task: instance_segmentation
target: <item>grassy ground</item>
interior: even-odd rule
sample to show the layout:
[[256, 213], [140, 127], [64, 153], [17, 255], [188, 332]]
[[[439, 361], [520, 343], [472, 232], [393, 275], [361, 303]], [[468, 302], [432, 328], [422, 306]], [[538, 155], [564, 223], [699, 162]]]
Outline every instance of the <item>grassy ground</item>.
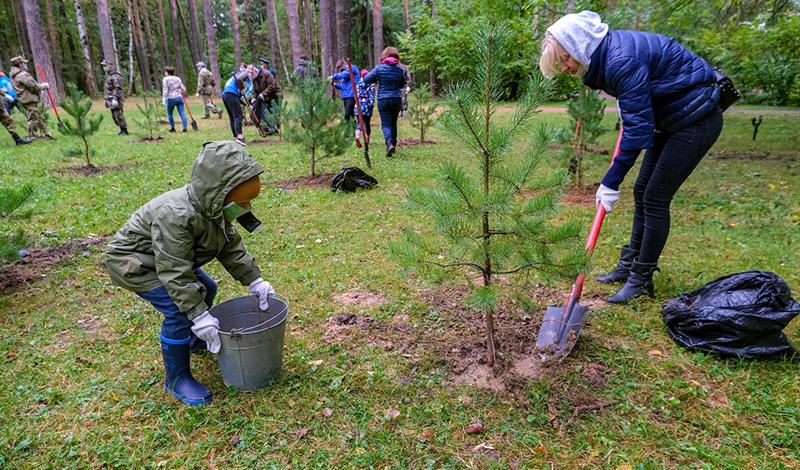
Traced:
[[[225, 387], [213, 355], [193, 357], [193, 374], [216, 394], [213, 404], [200, 408], [187, 407], [165, 393], [158, 339], [160, 317], [145, 301], [112, 285], [104, 269], [103, 244], [80, 246], [58, 264], [46, 266], [23, 286], [0, 294], [0, 354], [5, 378], [0, 384], [0, 465], [4, 468], [445, 468], [775, 469], [800, 467], [800, 391], [795, 363], [721, 359], [686, 351], [670, 341], [660, 317], [660, 304], [725, 274], [754, 269], [771, 270], [800, 290], [800, 173], [798, 113], [766, 113], [757, 141], [752, 141], [751, 114], [728, 114], [722, 137], [675, 198], [670, 239], [656, 277], [656, 298], [643, 298], [627, 306], [611, 306], [600, 301], [615, 288], [587, 281], [583, 297], [593, 305], [576, 349], [561, 365], [537, 368], [537, 376], [523, 381], [506, 368], [499, 371], [502, 390], [455, 383], [465, 352], [481, 350], [480, 318], [460, 307], [455, 294], [465, 291], [471, 274], [454, 272], [419, 273], [400, 269], [385, 248], [406, 227], [428, 230], [427, 219], [402, 205], [408, 186], [433, 184], [432, 171], [439, 162], [462, 159], [461, 150], [434, 132], [435, 145], [404, 148], [389, 162], [376, 149], [371, 173], [381, 184], [373, 191], [339, 195], [322, 188], [282, 190], [276, 182], [309, 175], [310, 168], [300, 149], [291, 145], [254, 145], [247, 148], [265, 168], [263, 193], [253, 207], [265, 224], [259, 232], [243, 235], [270, 282], [289, 300], [291, 312], [281, 379], [265, 389], [244, 393]], [[134, 209], [164, 191], [183, 186], [202, 142], [231, 138], [226, 119], [200, 120], [200, 106], [191, 98], [200, 132], [166, 134], [163, 143], [126, 143], [138, 137], [118, 137], [109, 115], [91, 142], [96, 152], [92, 162], [108, 171], [90, 177], [70, 173], [85, 162], [63, 156], [60, 150], [79, 145], [68, 137], [15, 148], [7, 138], [0, 148], [0, 184], [30, 183], [37, 187], [34, 197], [12, 220], [0, 220], [0, 227], [25, 229], [35, 246], [54, 247], [80, 239], [112, 235]], [[571, 280], [545, 287], [533, 277], [524, 302], [510, 296], [500, 327], [531, 323], [499, 346], [508, 353], [513, 339], [532, 345], [545, 306], [563, 304]], [[621, 203], [606, 220], [590, 271], [595, 275], [613, 266], [628, 232], [632, 213], [632, 176], [624, 183]], [[214, 262], [206, 270], [220, 282], [218, 301], [247, 294]], [[334, 173], [343, 166], [365, 166], [354, 146], [348, 154], [320, 164], [318, 171]], [[592, 196], [583, 205], [567, 207], [564, 216], [589, 225], [594, 209]], [[589, 164], [585, 181], [599, 181], [610, 157], [596, 155]], [[339, 299], [355, 294], [384, 301], [345, 305]], [[564, 114], [546, 113], [538, 118], [554, 125], [566, 125]], [[785, 332], [797, 344], [800, 334], [796, 321]], [[400, 137], [418, 137], [401, 118]], [[477, 420], [485, 425], [484, 433], [467, 432]], [[601, 139], [610, 148], [616, 137], [612, 130]], [[354, 315], [353, 326], [336, 319]], [[129, 102], [129, 121], [138, 114]], [[257, 138], [251, 126], [245, 137]], [[605, 117], [610, 129], [616, 116]]]

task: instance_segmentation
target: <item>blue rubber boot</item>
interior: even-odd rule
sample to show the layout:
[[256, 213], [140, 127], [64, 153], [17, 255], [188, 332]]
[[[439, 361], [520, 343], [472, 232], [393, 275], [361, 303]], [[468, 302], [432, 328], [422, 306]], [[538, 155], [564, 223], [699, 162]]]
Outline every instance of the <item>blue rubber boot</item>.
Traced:
[[204, 386], [195, 380], [191, 374], [189, 362], [190, 358], [190, 339], [180, 340], [172, 340], [160, 336], [162, 349], [162, 354], [165, 366], [166, 376], [164, 388], [182, 401], [194, 406], [206, 404], [212, 402], [212, 393]]

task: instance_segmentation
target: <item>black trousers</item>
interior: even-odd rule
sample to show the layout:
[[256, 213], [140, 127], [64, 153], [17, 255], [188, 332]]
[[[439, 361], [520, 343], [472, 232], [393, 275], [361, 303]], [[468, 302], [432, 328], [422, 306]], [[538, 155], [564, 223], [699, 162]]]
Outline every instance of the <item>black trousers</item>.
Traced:
[[233, 93], [223, 93], [222, 96], [223, 103], [229, 117], [231, 131], [234, 137], [242, 134], [243, 113], [241, 103], [238, 96]]
[[378, 101], [378, 109], [381, 120], [381, 125], [384, 136], [387, 149], [390, 146], [397, 146], [397, 129], [398, 115], [400, 111], [402, 103], [402, 99], [399, 97], [394, 98], [383, 98]]
[[349, 122], [351, 118], [355, 118], [355, 108], [354, 110], [355, 102], [355, 98], [351, 97], [346, 97], [348, 98], [343, 98], [344, 110], [344, 119]]
[[670, 224], [670, 205], [675, 194], [716, 141], [721, 132], [723, 124], [722, 111], [717, 107], [699, 121], [685, 128], [675, 132], [656, 132], [654, 146], [646, 151], [634, 189], [635, 208], [629, 248], [639, 251], [638, 262], [643, 263], [656, 263], [661, 255], [669, 234]]

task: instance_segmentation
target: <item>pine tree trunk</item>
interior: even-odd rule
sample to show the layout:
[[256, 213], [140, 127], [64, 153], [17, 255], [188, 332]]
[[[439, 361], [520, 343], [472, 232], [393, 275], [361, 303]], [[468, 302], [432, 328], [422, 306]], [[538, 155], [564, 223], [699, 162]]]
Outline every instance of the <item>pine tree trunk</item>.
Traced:
[[291, 81], [287, 66], [285, 57], [283, 53], [281, 40], [280, 42], [280, 33], [279, 26], [277, 22], [277, 15], [275, 15], [275, 26], [276, 38], [278, 38], [277, 42], [279, 57], [286, 76], [286, 83], [291, 86]]
[[292, 69], [296, 68], [299, 64], [299, 59], [302, 54], [301, 35], [300, 31], [298, 5], [298, 0], [287, 0], [287, 13], [292, 61]]
[[104, 60], [115, 65], [117, 71], [120, 71], [119, 66], [119, 60], [117, 55], [113, 32], [113, 26], [110, 19], [108, 4], [108, 0], [96, 0], [97, 10], [97, 19], [100, 32]]
[[54, 76], [49, 80], [54, 81], [60, 95], [64, 95], [64, 85], [62, 76], [61, 57], [61, 52], [59, 51], [53, 15], [52, 0], [45, 0], [45, 6], [47, 18], [50, 50], [52, 58], [54, 70]]
[[336, 39], [338, 54], [338, 58], [343, 60], [352, 57], [351, 34], [351, 16], [352, 0], [335, 0], [336, 6], [336, 23], [337, 35]]
[[12, 0], [12, 7], [15, 19], [15, 24], [19, 41], [23, 56], [29, 59], [32, 57], [31, 43], [30, 42], [26, 25], [27, 24], [25, 10], [23, 4], [23, 0]]
[[129, 84], [127, 94], [127, 96], [134, 95], [136, 94], [135, 83], [134, 58], [134, 47], [133, 22], [131, 7], [130, 3], [128, 3], [127, 12], [128, 17], [129, 35], [128, 53], [129, 61]]
[[382, 5], [381, 0], [373, 0], [373, 25], [374, 57], [375, 63], [376, 65], [380, 63], [380, 57], [384, 48], [383, 45], [383, 34], [382, 11]]
[[[436, 77], [434, 69], [429, 69], [429, 91], [431, 95], [436, 96]], [[435, 20], [437, 16], [435, 0], [431, 0], [431, 17]]]
[[193, 55], [195, 58], [193, 64], [195, 64], [202, 59], [203, 54], [202, 41], [202, 37], [200, 31], [197, 10], [197, 6], [195, 0], [188, 0], [188, 12], [189, 24], [191, 35], [191, 41], [192, 47], [195, 52]]
[[257, 56], [256, 55], [256, 50], [254, 41], [252, 23], [250, 14], [249, 1], [247, 0], [243, 0], [243, 3], [247, 28], [248, 40], [248, 44], [251, 55], [251, 62], [256, 63]]
[[160, 80], [157, 79], [163, 68], [163, 66], [156, 53], [152, 33], [149, 11], [147, 0], [138, 0], [140, 16], [144, 19], [144, 25], [143, 23], [147, 51], [150, 61], [150, 66], [152, 82], [154, 89], [160, 91], [161, 87]]
[[177, 75], [183, 80], [185, 77], [183, 69], [183, 61], [180, 36], [180, 26], [178, 21], [177, 6], [177, 0], [169, 0], [169, 9], [172, 32], [175, 70]]
[[216, 84], [214, 88], [214, 96], [219, 97], [221, 94], [221, 84], [222, 78], [220, 74], [216, 45], [215, 32], [213, 18], [213, 13], [210, 0], [202, 0], [203, 4], [204, 18], [204, 22], [207, 42], [209, 67], [216, 80]]
[[86, 76], [87, 87], [91, 98], [94, 99], [97, 97], [97, 86], [93, 72], [89, 46], [89, 41], [86, 30], [85, 22], [81, 5], [79, 0], [74, 0], [74, 5], [76, 13], [76, 17], [83, 57], [83, 63]]
[[[68, 55], [62, 63], [79, 64], [83, 62], [82, 54], [76, 44], [72, 34], [67, 34], [65, 40], [62, 36], [62, 51], [64, 41], [66, 41], [66, 48]], [[85, 78], [82, 74], [80, 66], [76, 66], [70, 67], [62, 71], [64, 74], [65, 83], [73, 82], [77, 84], [84, 83], [88, 85]], [[63, 0], [58, 1], [58, 10], [57, 15], [61, 18], [68, 18], [67, 7]], [[78, 86], [80, 90], [87, 94], [93, 99], [91, 89], [87, 86]]]
[[143, 44], [141, 20], [138, 9], [138, 0], [129, 0], [130, 9], [131, 9], [132, 24], [133, 44], [135, 51], [137, 61], [139, 66], [139, 70], [142, 83], [142, 89], [144, 93], [151, 91], [152, 87], [152, 83], [150, 73], [149, 61]]
[[[192, 44], [191, 36], [186, 21], [182, 6], [180, 0], [176, 0], [176, 8], [182, 31], [189, 47], [190, 57], [193, 64], [197, 63], [200, 59], [199, 51], [196, 51]], [[181, 64], [179, 76], [185, 85], [187, 83], [183, 68], [183, 64]]]
[[334, 72], [336, 57], [338, 50], [336, 45], [335, 30], [335, 0], [319, 0], [320, 16], [321, 48], [321, 57], [322, 77], [330, 77]]
[[366, 18], [365, 21], [366, 25], [365, 29], [367, 44], [367, 49], [366, 54], [368, 58], [369, 70], [372, 70], [374, 67], [374, 58], [373, 49], [372, 42], [373, 44], [372, 23], [372, 14], [369, 2], [365, 6], [365, 14]]
[[242, 62], [242, 55], [240, 41], [240, 30], [238, 16], [238, 9], [236, 0], [230, 0], [231, 4], [232, 30], [234, 46], [234, 50], [235, 60], [236, 63], [234, 68], [238, 68], [238, 67]]
[[163, 61], [163, 65], [167, 65], [171, 63], [171, 59], [169, 47], [169, 41], [167, 33], [164, 14], [163, 7], [163, 0], [156, 0], [158, 4], [160, 22], [161, 38], [161, 45]]
[[308, 57], [311, 58], [313, 57], [313, 46], [312, 23], [311, 19], [312, 17], [312, 13], [310, 0], [305, 0], [305, 24], [306, 46], [306, 52]]
[[406, 30], [409, 31], [410, 29], [410, 24], [409, 9], [408, 0], [403, 0], [405, 17], [406, 26]]
[[[42, 20], [40, 6], [37, 0], [23, 0], [23, 4], [32, 54], [32, 62], [41, 66], [45, 78], [50, 79], [54, 78], [54, 71], [52, 59], [50, 53]], [[57, 87], [53, 87], [50, 92], [55, 103], [59, 103], [60, 95]], [[45, 98], [46, 106], [51, 106], [49, 99]], [[41, 76], [39, 76], [40, 81], [43, 81]], [[36, 72], [38, 72], [38, 66], [36, 66]]]
[[277, 21], [274, 0], [265, 0], [267, 11], [268, 23], [268, 27], [270, 39], [270, 57], [271, 63], [277, 65], [276, 53], [278, 40], [277, 35]]

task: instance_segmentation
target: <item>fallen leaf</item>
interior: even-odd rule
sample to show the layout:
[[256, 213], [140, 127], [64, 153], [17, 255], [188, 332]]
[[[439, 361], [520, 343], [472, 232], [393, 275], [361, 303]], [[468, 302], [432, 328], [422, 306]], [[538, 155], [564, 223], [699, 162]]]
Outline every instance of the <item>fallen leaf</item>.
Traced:
[[477, 453], [482, 451], [486, 451], [495, 450], [495, 446], [487, 442], [483, 442], [473, 447], [472, 450], [473, 453]]
[[462, 404], [465, 405], [470, 405], [473, 401], [473, 400], [470, 396], [464, 395], [459, 397]]
[[383, 418], [387, 421], [392, 422], [397, 418], [400, 416], [400, 411], [395, 409], [388, 409], [385, 413]]
[[326, 407], [322, 409], [322, 414], [327, 417], [331, 416], [333, 412], [333, 410], [328, 407]]
[[309, 428], [300, 428], [295, 432], [295, 436], [299, 439], [301, 439], [305, 437], [308, 433], [309, 432]]
[[474, 423], [474, 424], [467, 426], [465, 430], [467, 434], [471, 434], [480, 433], [487, 431], [487, 428], [484, 423], [483, 423], [479, 420]]
[[425, 429], [421, 434], [419, 438], [419, 441], [424, 443], [429, 441], [433, 439], [433, 435], [429, 430]]
[[234, 447], [234, 448], [240, 443], [240, 439], [238, 435], [236, 435], [232, 438], [231, 443], [232, 447]]
[[128, 409], [124, 412], [123, 416], [125, 417], [129, 417], [132, 416], [134, 412], [133, 411], [132, 409]]
[[632, 466], [628, 465], [623, 465], [616, 467], [616, 469], [614, 470], [632, 470]]
[[652, 350], [648, 352], [648, 355], [653, 356], [663, 356], [663, 352], [659, 350]]
[[534, 452], [544, 456], [547, 453], [545, 448], [543, 446], [539, 446], [535, 448], [534, 447]]

